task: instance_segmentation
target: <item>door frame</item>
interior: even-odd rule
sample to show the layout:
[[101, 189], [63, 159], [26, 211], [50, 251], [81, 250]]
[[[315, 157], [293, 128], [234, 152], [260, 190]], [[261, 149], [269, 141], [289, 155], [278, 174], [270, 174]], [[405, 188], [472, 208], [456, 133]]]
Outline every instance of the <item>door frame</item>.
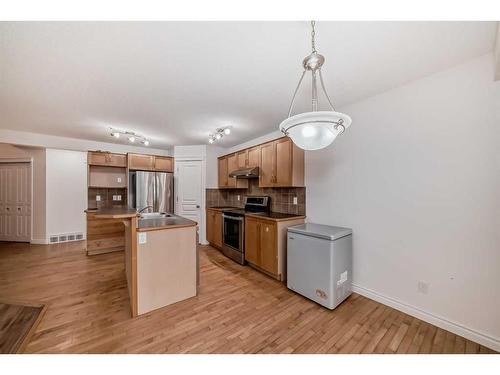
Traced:
[[179, 179], [178, 171], [178, 167], [177, 163], [181, 162], [192, 162], [196, 161], [201, 162], [201, 197], [200, 214], [199, 233], [199, 243], [203, 245], [207, 245], [208, 243], [206, 239], [206, 156], [194, 156], [192, 157], [186, 156], [184, 157], [175, 157], [174, 162], [174, 206], [175, 208], [174, 213], [177, 214], [178, 204], [178, 177]]
[[29, 163], [30, 185], [30, 244], [46, 244], [46, 241], [34, 241], [33, 236], [33, 196], [33, 187], [34, 183], [33, 178], [33, 157], [29, 157], [25, 158], [0, 158], [0, 164], [26, 163]]

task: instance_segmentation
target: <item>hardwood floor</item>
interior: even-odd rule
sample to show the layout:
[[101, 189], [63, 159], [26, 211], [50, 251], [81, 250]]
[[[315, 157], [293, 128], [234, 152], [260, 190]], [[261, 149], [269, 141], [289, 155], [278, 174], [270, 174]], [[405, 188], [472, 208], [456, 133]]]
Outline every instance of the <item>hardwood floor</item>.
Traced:
[[22, 353], [25, 347], [30, 340], [45, 311], [44, 305], [36, 303], [22, 303], [18, 301], [0, 301], [0, 354], [7, 354]]
[[253, 270], [236, 264], [211, 247], [200, 247], [201, 284], [198, 296], [133, 319], [129, 315], [130, 308], [124, 272], [123, 253], [111, 253], [87, 258], [82, 242], [54, 245], [0, 244], [0, 298], [39, 301], [47, 305], [47, 310], [25, 352], [38, 353], [493, 353], [490, 349], [470, 341], [359, 295], [354, 294], [334, 311], [330, 311], [288, 290], [283, 284]]

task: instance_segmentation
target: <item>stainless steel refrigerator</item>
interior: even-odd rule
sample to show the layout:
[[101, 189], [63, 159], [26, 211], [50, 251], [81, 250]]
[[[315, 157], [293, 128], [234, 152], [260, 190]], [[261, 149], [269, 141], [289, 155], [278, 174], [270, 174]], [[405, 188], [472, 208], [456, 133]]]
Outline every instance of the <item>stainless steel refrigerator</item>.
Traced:
[[129, 186], [128, 203], [130, 208], [134, 208], [139, 211], [144, 210], [143, 212], [159, 212], [174, 213], [174, 196], [173, 187], [174, 189], [173, 173], [161, 172], [129, 171]]

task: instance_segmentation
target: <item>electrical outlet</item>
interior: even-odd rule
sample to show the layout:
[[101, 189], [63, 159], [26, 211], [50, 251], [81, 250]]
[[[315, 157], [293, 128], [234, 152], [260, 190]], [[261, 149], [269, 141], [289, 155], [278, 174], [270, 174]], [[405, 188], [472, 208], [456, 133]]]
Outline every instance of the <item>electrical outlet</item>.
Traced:
[[121, 177], [117, 177], [117, 182], [120, 183], [122, 182], [122, 178]]
[[113, 201], [116, 201], [117, 200], [116, 195], [113, 195], [112, 198]]
[[293, 197], [293, 205], [297, 205], [298, 203], [298, 198], [297, 197]]
[[100, 195], [96, 195], [96, 201], [101, 201], [101, 196]]
[[429, 288], [429, 284], [425, 282], [421, 281], [419, 281], [418, 284], [418, 292], [424, 294], [428, 294]]
[[122, 196], [121, 195], [117, 195], [117, 200], [120, 201], [122, 200]]

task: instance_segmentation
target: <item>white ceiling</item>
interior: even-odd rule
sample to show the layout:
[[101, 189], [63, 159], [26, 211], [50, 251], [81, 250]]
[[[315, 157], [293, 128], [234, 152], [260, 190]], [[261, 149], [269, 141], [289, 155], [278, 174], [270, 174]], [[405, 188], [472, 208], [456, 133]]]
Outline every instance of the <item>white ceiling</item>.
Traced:
[[[26, 22], [18, 23], [2, 22], [0, 26], [0, 127], [4, 128], [100, 141], [114, 142], [106, 129], [111, 126], [140, 133], [151, 139], [151, 147], [207, 143], [207, 135], [218, 126], [233, 125], [233, 133], [223, 140], [222, 146], [231, 146], [275, 130], [286, 114], [291, 96], [301, 72], [301, 61], [310, 51], [310, 27], [308, 22]], [[317, 22], [317, 50], [327, 58], [323, 71], [327, 89], [337, 107], [355, 102], [493, 50], [496, 22]], [[305, 107], [310, 89], [305, 89], [299, 99], [299, 109]]]

